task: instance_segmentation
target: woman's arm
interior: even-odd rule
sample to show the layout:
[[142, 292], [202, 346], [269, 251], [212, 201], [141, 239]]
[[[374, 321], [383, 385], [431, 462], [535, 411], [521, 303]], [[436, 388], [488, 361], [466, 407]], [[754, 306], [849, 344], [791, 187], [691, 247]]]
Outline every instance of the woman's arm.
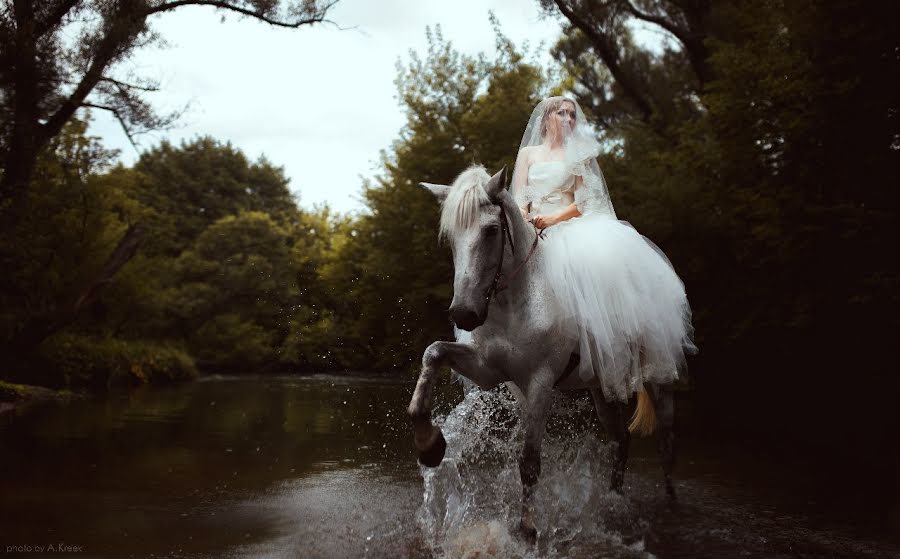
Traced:
[[578, 217], [582, 215], [581, 211], [577, 207], [574, 202], [556, 214], [555, 215], [557, 219], [556, 224], [570, 219], [574, 217]]
[[524, 189], [526, 185], [530, 163], [530, 150], [526, 147], [518, 153], [513, 174], [513, 180], [511, 186], [511, 192], [521, 212], [524, 219], [528, 219], [527, 213], [530, 200], [528, 200], [524, 193]]
[[[538, 228], [543, 229], [581, 215], [581, 211], [577, 207], [574, 202], [556, 213], [545, 216], [541, 215], [535, 217], [533, 221]], [[575, 190], [579, 187], [583, 181], [581, 176], [576, 176]]]
[[573, 203], [558, 212], [550, 215], [539, 215], [534, 218], [533, 222], [538, 228], [543, 229], [581, 215], [575, 203]]

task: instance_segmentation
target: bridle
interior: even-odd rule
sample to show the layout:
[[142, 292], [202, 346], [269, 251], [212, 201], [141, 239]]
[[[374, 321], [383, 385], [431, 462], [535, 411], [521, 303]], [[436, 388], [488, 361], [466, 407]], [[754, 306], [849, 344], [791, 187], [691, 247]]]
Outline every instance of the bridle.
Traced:
[[492, 284], [486, 293], [486, 297], [490, 302], [491, 297], [508, 288], [511, 282], [524, 267], [532, 256], [537, 248], [538, 242], [543, 236], [543, 229], [536, 229], [537, 233], [530, 249], [524, 260], [515, 268], [509, 276], [504, 276], [502, 271], [505, 253], [505, 248], [506, 242], [508, 239], [513, 255], [515, 255], [515, 247], [512, 238], [507, 216], [504, 207], [502, 204], [498, 204], [500, 209], [501, 233], [501, 244], [499, 261]]

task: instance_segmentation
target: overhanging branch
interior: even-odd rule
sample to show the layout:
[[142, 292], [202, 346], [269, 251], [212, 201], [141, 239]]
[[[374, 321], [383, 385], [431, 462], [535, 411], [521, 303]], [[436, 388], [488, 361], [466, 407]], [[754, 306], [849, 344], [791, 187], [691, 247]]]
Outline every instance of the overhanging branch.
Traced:
[[141, 86], [124, 82], [111, 78], [105, 77], [101, 77], [99, 81], [104, 82], [110, 83], [116, 86], [121, 90], [130, 89], [138, 90], [146, 92], [157, 92], [161, 89], [157, 87]]
[[36, 23], [34, 33], [36, 37], [40, 37], [61, 23], [64, 16], [83, 0], [59, 0], [55, 5], [49, 9], [46, 16]]
[[244, 8], [224, 0], [176, 0], [171, 2], [163, 3], [144, 12], [148, 15], [160, 13], [191, 5], [198, 6], [209, 6], [238, 13], [242, 15], [254, 18], [274, 26], [289, 28], [298, 28], [304, 25], [310, 25], [318, 23], [326, 23], [337, 26], [336, 22], [324, 18], [328, 10], [336, 4], [337, 0], [328, 3], [318, 9], [311, 15], [295, 21], [284, 21], [270, 17], [263, 13]]
[[108, 26], [108, 30], [98, 44], [95, 55], [82, 79], [73, 92], [46, 121], [40, 128], [39, 143], [44, 144], [57, 135], [79, 107], [85, 103], [87, 97], [103, 77], [105, 71], [115, 58], [124, 44], [131, 40], [142, 29], [145, 16], [123, 8], [110, 17], [119, 20]]
[[710, 54], [696, 30], [682, 27], [663, 17], [643, 12], [634, 6], [630, 0], [625, 0], [624, 5], [631, 15], [643, 21], [654, 24], [671, 33], [682, 45], [701, 87], [712, 78], [707, 59]]
[[625, 5], [629, 12], [635, 17], [663, 28], [677, 38], [683, 43], [687, 40], [688, 35], [687, 31], [676, 25], [672, 22], [662, 17], [642, 12], [637, 8], [628, 0], [626, 0]]
[[645, 122], [649, 121], [653, 113], [652, 107], [640, 90], [638, 86], [622, 67], [619, 62], [617, 54], [606, 36], [572, 10], [564, 0], [554, 0], [556, 5], [562, 14], [578, 29], [588, 38], [598, 55], [609, 70], [611, 75], [622, 88], [627, 97], [634, 103]]
[[91, 302], [103, 288], [110, 283], [120, 268], [133, 258], [144, 239], [145, 229], [139, 224], [130, 225], [112, 253], [111, 253], [100, 272], [84, 289], [74, 302], [69, 313], [74, 317], [86, 303]]
[[137, 150], [139, 149], [130, 130], [127, 123], [116, 108], [89, 102], [81, 102], [82, 107], [104, 110], [112, 113], [119, 122], [131, 145]]

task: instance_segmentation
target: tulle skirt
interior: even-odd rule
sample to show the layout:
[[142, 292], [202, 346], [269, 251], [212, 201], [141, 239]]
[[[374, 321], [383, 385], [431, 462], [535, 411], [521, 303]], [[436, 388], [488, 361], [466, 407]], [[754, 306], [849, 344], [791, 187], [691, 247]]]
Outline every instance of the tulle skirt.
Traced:
[[670, 382], [676, 379], [686, 353], [696, 352], [692, 339], [691, 312], [683, 284], [660, 249], [626, 222], [602, 215], [588, 214], [548, 228], [539, 250], [543, 251], [543, 271], [557, 304], [564, 330], [575, 341], [580, 357], [578, 373], [584, 381], [598, 375], [606, 399], [625, 401], [645, 382]]

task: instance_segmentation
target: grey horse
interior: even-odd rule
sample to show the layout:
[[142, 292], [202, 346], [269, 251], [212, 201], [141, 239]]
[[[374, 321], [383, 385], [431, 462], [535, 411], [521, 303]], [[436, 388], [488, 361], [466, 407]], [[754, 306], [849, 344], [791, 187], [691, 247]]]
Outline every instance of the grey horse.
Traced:
[[423, 183], [442, 203], [441, 236], [450, 241], [454, 263], [454, 295], [448, 312], [458, 328], [472, 333], [466, 342], [435, 341], [423, 353], [421, 372], [407, 412], [412, 420], [420, 463], [427, 467], [437, 467], [443, 459], [447, 444], [440, 429], [431, 423], [431, 404], [433, 389], [440, 369], [450, 367], [485, 391], [506, 382], [521, 406], [524, 443], [519, 465], [523, 491], [520, 530], [525, 539], [534, 542], [537, 535], [533, 517], [533, 492], [541, 471], [541, 443], [550, 410], [553, 390], [589, 389], [601, 423], [618, 444], [610, 484], [612, 490], [621, 491], [632, 430], [649, 433], [659, 425], [659, 445], [667, 494], [675, 498], [671, 475], [674, 464], [673, 407], [672, 385], [647, 385], [638, 393], [638, 405], [629, 427], [626, 404], [607, 401], [598, 381], [585, 381], [572, 372], [579, 362], [574, 341], [564, 335], [553, 316], [549, 291], [537, 271], [542, 256], [535, 228], [521, 217], [520, 211], [506, 187], [506, 168], [491, 178], [482, 166], [473, 166], [461, 174], [451, 186]]

